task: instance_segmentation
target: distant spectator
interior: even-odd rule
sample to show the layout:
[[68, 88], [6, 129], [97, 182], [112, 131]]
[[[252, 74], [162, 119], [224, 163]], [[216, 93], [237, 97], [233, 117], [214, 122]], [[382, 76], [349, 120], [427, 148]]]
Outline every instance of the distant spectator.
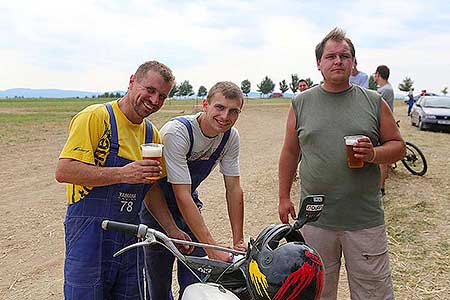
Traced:
[[366, 88], [368, 88], [369, 84], [369, 79], [367, 74], [357, 69], [357, 62], [356, 57], [354, 63], [349, 80], [349, 82], [360, 86]]
[[[379, 65], [374, 74], [374, 78], [379, 87], [376, 91], [381, 94], [382, 98], [386, 101], [392, 112], [394, 108], [394, 92], [392, 87], [388, 80], [390, 73], [390, 71], [388, 67], [384, 65]], [[383, 196], [385, 193], [385, 181], [388, 176], [388, 164], [380, 164], [381, 180], [381, 192]]]
[[374, 79], [378, 86], [377, 92], [381, 94], [382, 98], [386, 101], [392, 112], [394, 109], [393, 105], [394, 99], [394, 92], [392, 87], [388, 80], [390, 73], [390, 71], [388, 67], [384, 65], [379, 65], [381, 66], [378, 66], [374, 74]]
[[414, 98], [413, 93], [414, 89], [411, 89], [408, 94], [408, 116], [410, 116], [410, 113], [412, 109], [414, 102]]
[[310, 88], [309, 87], [309, 86], [306, 80], [302, 79], [300, 80], [299, 80], [298, 84], [298, 88], [299, 92], [302, 92]]

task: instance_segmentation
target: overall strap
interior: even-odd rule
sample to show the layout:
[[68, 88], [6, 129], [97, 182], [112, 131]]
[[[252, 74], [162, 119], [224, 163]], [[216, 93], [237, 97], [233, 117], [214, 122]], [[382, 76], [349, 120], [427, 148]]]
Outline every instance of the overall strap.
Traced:
[[189, 158], [191, 154], [193, 146], [194, 140], [192, 126], [190, 122], [184, 117], [177, 117], [173, 119], [176, 120], [184, 124], [187, 129], [189, 134], [190, 144], [189, 150], [186, 156], [186, 158]]
[[106, 103], [103, 105], [105, 105], [109, 114], [110, 120], [111, 139], [111, 143], [110, 152], [111, 153], [117, 154], [118, 152], [119, 147], [118, 140], [117, 125], [116, 120], [111, 103]]
[[153, 139], [153, 130], [151, 122], [149, 120], [145, 119], [146, 127], [146, 132], [145, 143], [152, 143]]
[[218, 147], [210, 157], [211, 160], [212, 158], [215, 162], [218, 159], [229, 138], [231, 131], [231, 129], [230, 129], [225, 132], [220, 144], [219, 145]]

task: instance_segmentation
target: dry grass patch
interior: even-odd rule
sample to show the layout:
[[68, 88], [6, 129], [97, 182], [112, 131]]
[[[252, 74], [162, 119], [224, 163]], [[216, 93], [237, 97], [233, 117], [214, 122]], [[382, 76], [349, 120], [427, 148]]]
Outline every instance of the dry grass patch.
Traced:
[[[0, 240], [4, 241], [0, 247], [0, 299], [62, 299], [64, 242], [63, 223], [65, 208], [65, 186], [56, 184], [53, 174], [58, 155], [65, 141], [70, 118], [83, 107], [89, 104], [79, 100], [49, 100], [47, 104], [36, 100], [0, 102], [0, 136], [2, 195], [0, 201], [3, 217], [0, 221]], [[395, 117], [401, 120], [401, 132], [404, 138], [420, 147], [428, 160], [428, 172], [424, 177], [412, 176], [399, 162], [397, 168], [391, 172], [386, 184], [387, 194], [384, 199], [385, 212], [396, 299], [450, 299], [450, 194], [449, 165], [450, 133], [420, 131], [411, 126], [406, 114], [407, 107], [400, 101], [395, 101]], [[263, 228], [272, 223], [278, 223], [277, 201], [278, 197], [277, 164], [282, 143], [289, 100], [276, 100], [247, 100], [237, 125], [241, 136], [241, 180], [245, 195], [245, 236], [256, 236]], [[205, 201], [204, 218], [214, 236], [223, 243], [229, 243], [230, 233], [223, 187], [223, 178], [216, 170], [200, 188], [201, 199]], [[190, 113], [199, 106], [192, 102], [168, 101], [163, 110], [150, 117], [158, 128], [173, 116]], [[350, 299], [343, 272], [340, 284], [339, 299]], [[298, 201], [299, 182], [293, 185], [293, 200]], [[26, 145], [31, 152], [25, 156], [20, 154]]]

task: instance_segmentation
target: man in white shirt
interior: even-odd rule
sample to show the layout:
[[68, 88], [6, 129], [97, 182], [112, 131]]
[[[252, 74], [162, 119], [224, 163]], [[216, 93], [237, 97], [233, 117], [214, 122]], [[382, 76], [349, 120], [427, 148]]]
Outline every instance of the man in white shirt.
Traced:
[[[157, 187], [162, 193], [155, 190], [150, 191], [150, 196], [158, 197], [163, 193], [169, 208], [177, 224], [189, 234], [193, 241], [217, 245], [202, 217], [200, 211], [202, 204], [198, 197], [196, 189], [218, 164], [224, 177], [227, 204], [232, 232], [233, 243], [232, 248], [239, 250], [247, 250], [243, 237], [243, 193], [240, 183], [239, 152], [240, 140], [238, 131], [233, 126], [237, 120], [243, 104], [243, 94], [238, 86], [230, 82], [219, 82], [210, 89], [207, 99], [203, 100], [203, 111], [195, 115], [176, 117], [165, 124], [161, 130], [162, 139], [164, 146], [164, 158], [168, 176], [159, 180]], [[146, 249], [146, 259], [151, 299], [166, 300], [172, 299], [171, 285], [174, 257], [162, 247], [152, 247]], [[207, 254], [209, 258], [224, 261], [232, 261], [229, 253], [212, 249], [197, 248], [190, 255], [203, 256]], [[178, 281], [180, 288], [180, 298], [186, 286], [196, 281], [195, 277], [186, 269], [182, 263], [178, 263]], [[161, 230], [156, 220], [145, 210], [140, 218], [148, 225]]]

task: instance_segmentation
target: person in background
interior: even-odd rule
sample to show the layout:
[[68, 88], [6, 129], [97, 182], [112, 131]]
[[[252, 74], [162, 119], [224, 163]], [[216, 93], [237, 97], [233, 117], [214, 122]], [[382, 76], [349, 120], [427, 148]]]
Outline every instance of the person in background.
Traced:
[[306, 80], [302, 79], [300, 79], [298, 83], [298, 88], [299, 92], [302, 92], [308, 89], [309, 87], [309, 86]]
[[357, 69], [357, 61], [355, 57], [355, 60], [349, 80], [351, 84], [352, 83], [360, 86], [366, 88], [368, 88], [369, 84], [369, 79], [367, 74]]
[[381, 66], [378, 66], [374, 74], [374, 79], [378, 86], [377, 92], [381, 94], [382, 98], [386, 101], [388, 105], [392, 112], [394, 109], [394, 91], [391, 84], [390, 84], [388, 80], [390, 75], [390, 70], [387, 66], [383, 65], [379, 65]]
[[[68, 206], [65, 221], [65, 237], [66, 247], [64, 267], [64, 296], [65, 300], [96, 299], [139, 299], [139, 284], [143, 287], [142, 278], [137, 275], [137, 260], [138, 250], [133, 249], [116, 258], [112, 257], [116, 251], [137, 241], [137, 237], [132, 237], [124, 233], [102, 230], [101, 223], [105, 219], [129, 223], [139, 224], [139, 213], [143, 200], [172, 238], [189, 240], [188, 236], [177, 227], [166, 206], [158, 199], [150, 199], [147, 193], [153, 181], [146, 178], [163, 176], [160, 163], [153, 160], [142, 160], [140, 146], [144, 143], [160, 143], [159, 130], [146, 118], [161, 108], [167, 96], [175, 83], [175, 78], [168, 67], [158, 61], [150, 61], [141, 65], [130, 78], [126, 95], [119, 99], [108, 103], [91, 105], [77, 114], [70, 123], [68, 139], [60, 155], [55, 174], [56, 181], [67, 183]], [[143, 252], [140, 256], [140, 266], [144, 263]]]
[[414, 97], [413, 95], [414, 89], [411, 89], [408, 94], [408, 110], [407, 112], [409, 117], [411, 112], [411, 111], [414, 104]]
[[[158, 181], [157, 185], [162, 189], [168, 206], [179, 227], [189, 234], [192, 240], [213, 245], [218, 245], [205, 223], [200, 211], [203, 205], [198, 196], [197, 188], [209, 175], [216, 166], [220, 165], [220, 171], [223, 175], [228, 212], [232, 233], [233, 248], [239, 250], [246, 250], [243, 234], [243, 193], [240, 183], [240, 168], [239, 163], [240, 141], [239, 134], [234, 125], [238, 118], [242, 108], [244, 100], [243, 95], [239, 87], [231, 82], [226, 81], [216, 83], [208, 92], [207, 98], [203, 100], [203, 111], [193, 115], [177, 117], [166, 123], [161, 130], [162, 140], [164, 144], [164, 155], [167, 172], [167, 176]], [[164, 247], [156, 246], [145, 249], [147, 269], [149, 279], [151, 299], [166, 300], [173, 298], [171, 286], [174, 257]], [[179, 296], [180, 300], [185, 289], [190, 284], [196, 281], [195, 277], [182, 263], [178, 263], [177, 273], [180, 290]], [[196, 256], [203, 256], [208, 255], [209, 258], [224, 261], [231, 261], [230, 253], [208, 248], [200, 248], [196, 247], [191, 255]], [[144, 223], [154, 228], [161, 229], [156, 219], [144, 209], [141, 219]]]
[[[284, 223], [289, 223], [289, 217], [296, 218], [295, 210], [290, 195], [298, 157], [302, 153], [300, 172], [301, 184], [301, 199], [310, 194], [323, 194], [326, 198], [322, 213], [318, 221], [304, 226], [302, 232], [307, 243], [319, 252], [324, 262], [325, 280], [321, 300], [336, 300], [342, 256], [344, 256], [350, 290], [350, 296], [353, 300], [382, 299], [394, 299], [387, 247], [387, 237], [381, 198], [379, 164], [392, 163], [402, 158], [405, 152], [405, 145], [391, 112], [388, 106], [378, 93], [349, 83], [349, 79], [355, 58], [355, 49], [352, 42], [341, 29], [335, 28], [316, 46], [316, 60], [318, 68], [323, 76], [323, 83], [300, 94], [293, 100], [288, 113], [285, 136], [279, 160], [279, 218]], [[354, 157], [363, 161], [363, 167], [354, 170], [348, 167], [344, 136], [357, 134], [365, 135], [353, 145]]]
[[[393, 112], [394, 108], [394, 92], [392, 87], [388, 80], [390, 73], [390, 71], [388, 67], [384, 65], [379, 65], [374, 74], [374, 79], [378, 86], [377, 92], [381, 94], [382, 98], [385, 100], [392, 112]], [[389, 169], [389, 164], [380, 164], [381, 178], [380, 186], [381, 192], [384, 197], [385, 194], [385, 182], [388, 177]]]

